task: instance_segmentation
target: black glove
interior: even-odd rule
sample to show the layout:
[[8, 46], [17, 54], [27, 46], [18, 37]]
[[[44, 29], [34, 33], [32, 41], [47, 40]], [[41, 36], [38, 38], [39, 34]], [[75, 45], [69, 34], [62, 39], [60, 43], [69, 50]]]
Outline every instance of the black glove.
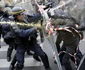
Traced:
[[52, 8], [52, 2], [49, 2], [45, 4], [46, 8], [45, 6], [44, 10], [48, 8]]
[[38, 35], [36, 34], [34, 34], [30, 36], [32, 40], [35, 40], [36, 39]]
[[54, 11], [53, 10], [54, 15], [52, 15], [50, 9], [47, 11], [48, 16], [51, 18], [57, 19], [58, 15], [57, 17], [57, 13], [56, 16]]
[[33, 34], [29, 36], [28, 40], [32, 43], [36, 41], [37, 39], [37, 35], [38, 37], [37, 33], [35, 34]]

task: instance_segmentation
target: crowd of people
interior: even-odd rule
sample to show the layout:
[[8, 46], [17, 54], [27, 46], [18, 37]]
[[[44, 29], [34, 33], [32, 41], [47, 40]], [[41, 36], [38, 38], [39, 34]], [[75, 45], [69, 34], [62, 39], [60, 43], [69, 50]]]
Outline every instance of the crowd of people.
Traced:
[[[26, 51], [28, 55], [32, 55], [34, 59], [38, 61], [42, 61], [45, 68], [45, 70], [52, 70], [49, 64], [48, 56], [47, 55], [40, 46], [37, 42], [37, 29], [35, 27], [27, 28], [23, 27], [25, 28], [20, 27], [15, 24], [14, 25], [6, 24], [0, 24], [0, 39], [2, 35], [3, 38], [5, 43], [9, 46], [7, 52], [7, 59], [8, 63], [10, 60], [11, 62], [9, 69], [10, 70], [22, 70], [24, 66], [24, 62], [25, 54]], [[83, 37], [83, 33], [82, 30], [85, 30], [85, 26], [80, 26], [76, 23], [71, 23], [73, 24], [67, 24], [63, 26], [62, 27], [62, 28], [54, 26], [54, 30], [56, 30], [57, 31], [56, 46], [58, 50], [60, 60], [61, 64], [62, 65], [64, 66], [66, 70], [72, 70], [72, 69], [69, 59], [71, 59], [75, 64], [75, 60], [77, 63], [76, 65], [78, 66], [83, 55], [82, 54], [79, 49], [78, 45], [81, 39], [82, 41]], [[34, 22], [42, 19], [42, 16], [40, 12], [35, 13], [37, 14], [32, 15], [28, 15], [24, 14], [24, 9], [20, 7], [16, 7], [12, 8], [12, 10], [11, 15], [8, 11], [4, 11], [2, 6], [0, 6], [0, 22], [6, 21], [6, 22], [10, 21], [8, 22], [18, 22], [24, 24], [26, 24]], [[56, 19], [59, 18], [64, 19], [68, 19], [68, 18], [72, 20], [72, 19], [67, 16], [63, 16], [58, 13], [60, 12], [56, 12], [56, 15], [52, 15], [49, 13], [48, 13], [50, 18]], [[16, 52], [12, 60], [11, 59], [11, 55], [14, 48], [16, 51]], [[63, 40], [63, 44], [61, 48], [60, 49], [60, 44]], [[33, 53], [29, 52], [31, 51], [35, 52]], [[76, 54], [76, 55], [73, 54], [77, 53]], [[1, 48], [1, 44], [0, 46]]]
[[[29, 52], [31, 51], [29, 50], [34, 51], [34, 55], [33, 53], [35, 59], [39, 60], [38, 61], [42, 60], [43, 63], [46, 70], [51, 70], [51, 68], [50, 68], [47, 54], [42, 50], [40, 46], [37, 42], [37, 31], [34, 27], [29, 29], [25, 29], [25, 28], [23, 29], [15, 25], [11, 27], [9, 24], [2, 24], [4, 25], [0, 25], [1, 30], [0, 32], [0, 36], [2, 33], [2, 38], [3, 36], [4, 40], [9, 46], [7, 53], [7, 60], [9, 61], [11, 60], [11, 56], [13, 49], [16, 49], [16, 53], [11, 63], [9, 70], [14, 70], [14, 66], [16, 70], [22, 70], [22, 69], [24, 66], [24, 60], [25, 52], [29, 53], [27, 54], [32, 54]], [[0, 8], [0, 14], [3, 19], [0, 20], [3, 21], [9, 21], [20, 22], [24, 22], [22, 23], [27, 24], [27, 22], [31, 22], [30, 23], [40, 19], [41, 17], [40, 13], [38, 13], [32, 16], [28, 15], [24, 15], [24, 13], [22, 12], [26, 11], [20, 7], [16, 7], [12, 9], [12, 16], [13, 14], [12, 18], [9, 18], [9, 17], [5, 11], [4, 13], [2, 9], [4, 8]], [[22, 20], [26, 17], [23, 16], [26, 16], [27, 20], [26, 21]], [[15, 67], [15, 63], [17, 63], [16, 65]], [[42, 59], [37, 58], [39, 57]], [[5, 16], [4, 14], [5, 12]]]

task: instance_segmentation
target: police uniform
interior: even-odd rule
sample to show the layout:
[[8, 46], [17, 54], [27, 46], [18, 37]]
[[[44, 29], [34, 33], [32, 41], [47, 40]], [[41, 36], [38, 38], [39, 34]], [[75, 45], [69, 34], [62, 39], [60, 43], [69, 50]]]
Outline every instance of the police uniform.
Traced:
[[[4, 40], [5, 43], [9, 45], [9, 47], [7, 51], [7, 61], [10, 61], [11, 60], [11, 56], [13, 49], [13, 48], [15, 45], [13, 39], [14, 38], [7, 38], [5, 37], [9, 35], [10, 37], [9, 33], [10, 35], [11, 30], [10, 29], [10, 25], [6, 24], [3, 24], [2, 27], [2, 36]], [[2, 19], [1, 18], [2, 23], [4, 21], [9, 22], [7, 21], [12, 21], [12, 18], [9, 18], [9, 13], [7, 12], [6, 11]]]
[[7, 24], [3, 24], [2, 27], [2, 36], [4, 40], [4, 41], [8, 46], [9, 44], [9, 47], [7, 51], [7, 61], [10, 61], [11, 60], [11, 56], [13, 48], [15, 47], [14, 38], [15, 38], [11, 32], [10, 27], [11, 26]]
[[[0, 6], [0, 21], [8, 21], [10, 19], [8, 18], [9, 16], [8, 12], [6, 12], [7, 10], [4, 11], [3, 8], [3, 6]], [[2, 32], [3, 34], [3, 31], [1, 27], [3, 26], [1, 24], [0, 27], [0, 39], [1, 37], [1, 33], [3, 36]]]
[[[27, 29], [21, 29], [19, 28], [15, 25], [13, 28], [14, 31], [17, 36], [15, 40], [16, 45], [17, 43], [16, 54], [16, 59], [17, 63], [16, 66], [16, 70], [22, 70], [22, 69], [24, 65], [23, 66], [24, 62], [24, 56], [26, 49], [27, 48], [33, 51], [39, 56], [40, 56], [43, 62], [46, 69], [47, 70], [51, 70], [50, 66], [49, 65], [48, 58], [46, 54], [41, 48], [38, 44], [36, 40], [37, 34], [36, 36], [37, 31], [33, 28]], [[30, 22], [32, 22], [40, 19], [37, 19], [40, 17], [40, 13], [39, 13], [35, 15], [31, 18], [27, 20]], [[24, 10], [22, 9], [16, 9], [16, 10], [12, 12], [15, 14], [18, 13], [15, 11], [18, 11], [19, 14], [18, 15], [22, 13]], [[17, 20], [17, 22], [21, 22], [23, 21], [18, 21], [16, 18], [17, 15], [14, 15], [15, 19], [15, 23]], [[30, 40], [27, 39], [30, 38]]]

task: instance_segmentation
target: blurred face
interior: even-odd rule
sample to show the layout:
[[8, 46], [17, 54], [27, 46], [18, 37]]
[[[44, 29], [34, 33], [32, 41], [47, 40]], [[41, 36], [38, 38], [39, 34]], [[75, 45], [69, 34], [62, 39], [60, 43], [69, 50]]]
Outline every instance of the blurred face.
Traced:
[[19, 14], [17, 17], [18, 20], [23, 20], [24, 18], [24, 14]]
[[4, 11], [3, 10], [3, 8], [0, 8], [0, 12]]

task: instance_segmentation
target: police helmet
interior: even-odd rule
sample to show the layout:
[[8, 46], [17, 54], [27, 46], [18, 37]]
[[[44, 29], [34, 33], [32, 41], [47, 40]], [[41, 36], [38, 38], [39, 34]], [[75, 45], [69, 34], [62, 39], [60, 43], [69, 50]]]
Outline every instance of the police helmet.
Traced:
[[12, 15], [17, 15], [24, 12], [25, 10], [23, 8], [19, 7], [14, 7], [12, 10]]
[[10, 7], [6, 7], [5, 9], [4, 7], [4, 12], [5, 12], [11, 15], [12, 10], [11, 9]]
[[0, 4], [0, 8], [3, 8], [2, 4], [1, 6]]

